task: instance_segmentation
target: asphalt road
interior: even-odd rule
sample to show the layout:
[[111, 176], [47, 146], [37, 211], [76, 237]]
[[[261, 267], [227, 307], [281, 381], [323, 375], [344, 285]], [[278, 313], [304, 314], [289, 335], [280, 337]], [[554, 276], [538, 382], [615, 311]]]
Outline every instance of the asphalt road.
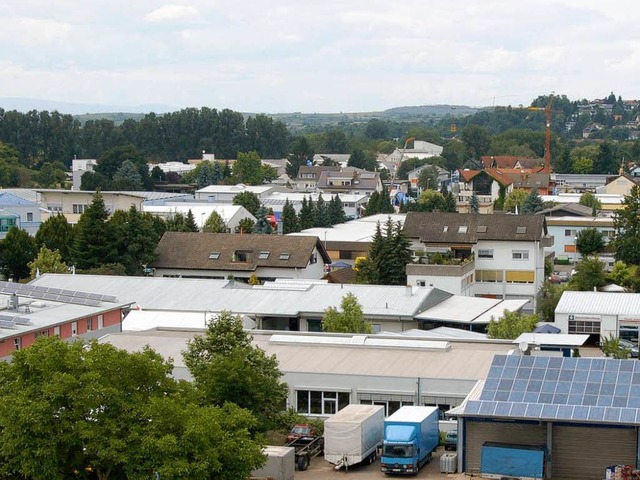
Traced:
[[439, 447], [435, 453], [430, 463], [426, 464], [420, 471], [416, 477], [410, 477], [399, 476], [393, 477], [387, 476], [380, 471], [380, 464], [379, 460], [370, 465], [363, 465], [351, 467], [346, 473], [344, 469], [335, 472], [333, 465], [326, 461], [321, 457], [317, 457], [312, 460], [308, 470], [304, 471], [295, 471], [295, 480], [322, 480], [356, 478], [356, 479], [393, 478], [401, 479], [404, 478], [436, 478], [461, 479], [470, 478], [462, 474], [446, 474], [440, 473], [440, 457], [444, 452], [443, 448]]

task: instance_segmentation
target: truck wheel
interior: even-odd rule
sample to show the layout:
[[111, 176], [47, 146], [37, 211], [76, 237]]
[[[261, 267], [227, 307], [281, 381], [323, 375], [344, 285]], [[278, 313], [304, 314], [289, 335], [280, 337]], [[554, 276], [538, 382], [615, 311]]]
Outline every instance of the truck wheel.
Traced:
[[298, 469], [299, 471], [303, 471], [307, 470], [309, 464], [309, 460], [307, 456], [300, 456], [297, 463]]

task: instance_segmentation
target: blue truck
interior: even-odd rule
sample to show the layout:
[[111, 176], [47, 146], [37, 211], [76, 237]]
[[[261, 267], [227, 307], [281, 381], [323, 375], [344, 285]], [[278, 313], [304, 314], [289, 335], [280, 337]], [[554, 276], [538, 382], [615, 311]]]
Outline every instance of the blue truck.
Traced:
[[439, 411], [437, 407], [414, 406], [404, 406], [386, 419], [384, 423], [384, 436], [381, 459], [381, 471], [387, 474], [405, 474], [416, 475], [421, 467], [431, 459], [432, 453], [437, 447], [439, 443]]
[[481, 448], [481, 476], [489, 478], [515, 477], [523, 480], [540, 479], [544, 478], [545, 446], [533, 446], [506, 444], [494, 442], [485, 442]]

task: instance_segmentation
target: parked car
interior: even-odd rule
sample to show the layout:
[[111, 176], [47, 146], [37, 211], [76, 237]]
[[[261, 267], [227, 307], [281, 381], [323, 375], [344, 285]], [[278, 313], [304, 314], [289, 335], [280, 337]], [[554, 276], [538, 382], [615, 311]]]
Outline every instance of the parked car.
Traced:
[[297, 439], [302, 438], [307, 438], [312, 439], [317, 437], [318, 435], [316, 428], [309, 424], [296, 424], [291, 430], [287, 436], [286, 442], [289, 443]]
[[620, 347], [630, 351], [630, 354], [631, 358], [638, 358], [639, 351], [639, 347], [638, 344], [624, 339], [619, 339], [619, 343]]
[[444, 441], [444, 449], [447, 450], [457, 450], [458, 437], [458, 433], [457, 430], [451, 430], [446, 433]]

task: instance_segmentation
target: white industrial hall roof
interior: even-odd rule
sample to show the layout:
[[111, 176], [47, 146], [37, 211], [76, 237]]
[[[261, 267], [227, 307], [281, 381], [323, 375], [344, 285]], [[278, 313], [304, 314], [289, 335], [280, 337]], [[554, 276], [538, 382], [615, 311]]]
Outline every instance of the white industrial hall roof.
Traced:
[[555, 314], [583, 314], [606, 315], [627, 315], [640, 317], [640, 294], [636, 293], [615, 293], [583, 291], [564, 291], [555, 310]]

